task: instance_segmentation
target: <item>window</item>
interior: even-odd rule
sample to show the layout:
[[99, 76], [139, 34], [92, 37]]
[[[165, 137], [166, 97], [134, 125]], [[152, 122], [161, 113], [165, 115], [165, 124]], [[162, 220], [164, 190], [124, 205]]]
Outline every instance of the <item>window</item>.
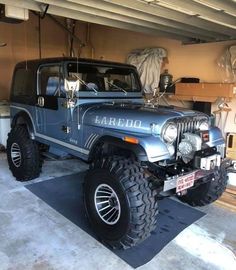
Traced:
[[11, 92], [11, 101], [14, 102], [20, 102], [20, 103], [33, 105], [35, 104], [36, 96], [36, 88], [34, 82], [35, 82], [35, 78], [32, 71], [29, 69], [22, 68], [18, 68], [15, 72], [14, 75], [12, 87]]
[[34, 90], [33, 77], [33, 72], [30, 70], [21, 68], [21, 69], [16, 70], [15, 74], [14, 75], [13, 92], [13, 96], [18, 96], [16, 97], [22, 96], [22, 97], [26, 96], [30, 96], [32, 95]]
[[92, 65], [80, 63], [69, 63], [67, 66], [67, 76], [70, 77], [76, 78], [80, 80], [80, 91], [93, 91], [95, 90], [101, 92], [107, 91], [118, 92], [139, 92], [140, 90], [135, 71], [131, 68], [106, 66]]
[[40, 95], [57, 96], [63, 96], [65, 95], [63, 81], [61, 74], [61, 67], [59, 66], [49, 65], [51, 66], [47, 66], [41, 67], [39, 74], [39, 93]]

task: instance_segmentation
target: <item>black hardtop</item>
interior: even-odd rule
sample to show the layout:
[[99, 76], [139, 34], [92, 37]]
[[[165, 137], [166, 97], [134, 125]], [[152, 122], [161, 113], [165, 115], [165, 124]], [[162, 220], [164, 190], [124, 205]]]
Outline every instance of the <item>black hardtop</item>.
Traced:
[[40, 65], [54, 63], [58, 63], [70, 61], [81, 63], [95, 64], [100, 65], [108, 65], [120, 67], [129, 68], [136, 68], [133, 66], [128, 64], [110, 61], [101, 60], [85, 58], [67, 57], [56, 57], [52, 58], [47, 58], [28, 60], [20, 62], [16, 65], [16, 69], [21, 68], [23, 67], [28, 69], [37, 70]]

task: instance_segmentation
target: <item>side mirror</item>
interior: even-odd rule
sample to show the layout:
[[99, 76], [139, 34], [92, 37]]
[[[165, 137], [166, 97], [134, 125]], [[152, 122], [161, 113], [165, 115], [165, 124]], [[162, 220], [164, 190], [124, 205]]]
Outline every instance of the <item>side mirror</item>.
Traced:
[[64, 79], [64, 88], [67, 94], [67, 97], [71, 99], [73, 99], [75, 95], [79, 90], [80, 86], [80, 81], [78, 79], [69, 77], [69, 78]]

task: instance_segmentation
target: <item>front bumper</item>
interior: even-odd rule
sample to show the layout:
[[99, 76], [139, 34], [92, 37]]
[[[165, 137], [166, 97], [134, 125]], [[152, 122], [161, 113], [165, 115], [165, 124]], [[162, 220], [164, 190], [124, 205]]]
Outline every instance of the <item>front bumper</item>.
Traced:
[[[167, 178], [164, 182], [163, 188], [163, 192], [165, 192], [171, 190], [175, 191], [175, 193], [184, 191], [191, 187], [195, 185], [195, 182], [201, 179], [205, 178], [205, 179], [210, 175], [214, 173], [215, 169], [220, 168], [221, 164], [221, 156], [219, 152], [218, 153], [216, 147], [211, 147], [213, 148], [209, 148], [202, 150], [196, 152], [193, 161], [193, 170], [186, 173], [184, 173], [177, 175], [172, 176]], [[208, 178], [208, 182], [210, 180], [209, 176]]]
[[167, 178], [168, 179], [164, 181], [163, 192], [164, 192], [172, 190], [174, 191], [175, 189], [175, 193], [179, 190], [178, 185], [178, 183], [181, 178], [182, 181], [183, 177], [187, 177], [190, 175], [194, 174], [193, 180], [193, 184], [191, 185], [188, 184], [190, 183], [186, 181], [186, 187], [185, 185], [183, 189], [180, 190], [186, 190], [196, 184], [194, 183], [199, 180], [212, 174], [213, 174], [214, 170], [207, 171], [201, 170], [193, 170], [192, 172], [185, 174], [181, 175], [177, 175]]

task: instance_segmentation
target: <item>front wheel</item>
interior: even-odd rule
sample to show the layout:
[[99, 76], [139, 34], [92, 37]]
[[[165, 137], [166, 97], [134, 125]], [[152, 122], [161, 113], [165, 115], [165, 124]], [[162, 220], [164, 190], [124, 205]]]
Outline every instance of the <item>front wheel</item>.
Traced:
[[227, 176], [227, 172], [223, 165], [220, 169], [216, 169], [214, 173], [209, 176], [209, 181], [200, 185], [187, 190], [187, 194], [179, 197], [180, 200], [187, 203], [192, 206], [202, 206], [207, 205], [215, 201], [222, 195], [226, 188], [227, 184], [228, 177]]
[[122, 157], [111, 157], [100, 160], [93, 163], [85, 178], [84, 195], [87, 214], [92, 226], [99, 237], [103, 241], [113, 248], [128, 248], [136, 245], [146, 239], [156, 227], [156, 222], [158, 210], [155, 198], [155, 192], [152, 188], [152, 185], [139, 163], [131, 159], [127, 159]]

